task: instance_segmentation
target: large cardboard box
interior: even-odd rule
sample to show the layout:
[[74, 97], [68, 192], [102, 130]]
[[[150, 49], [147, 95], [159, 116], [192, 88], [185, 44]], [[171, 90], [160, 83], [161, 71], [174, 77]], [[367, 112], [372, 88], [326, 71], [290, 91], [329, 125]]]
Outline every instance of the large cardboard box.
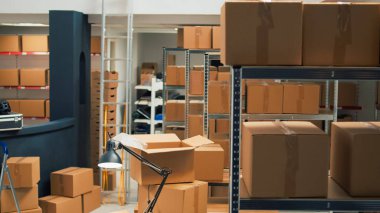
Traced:
[[230, 124], [229, 119], [209, 119], [209, 138], [212, 140], [216, 138], [223, 138], [227, 139], [229, 138], [230, 130]]
[[246, 109], [247, 113], [269, 113], [278, 114], [282, 113], [283, 109], [283, 102], [284, 88], [282, 84], [278, 84], [256, 83], [251, 83], [246, 86], [247, 90], [246, 103]]
[[231, 73], [229, 72], [218, 72], [217, 75], [217, 80], [220, 81], [224, 81], [230, 83], [231, 81]]
[[17, 52], [21, 51], [21, 45], [20, 40], [18, 35], [0, 35], [0, 52]]
[[214, 26], [212, 29], [212, 48], [215, 49], [220, 49], [221, 47], [221, 27], [219, 26]]
[[243, 178], [248, 190], [249, 196], [257, 198], [280, 198], [303, 197], [326, 197], [327, 193], [329, 154], [329, 143], [328, 136], [321, 130], [309, 122], [248, 122], [243, 123], [242, 138], [242, 160]]
[[[193, 137], [183, 140], [185, 143], [195, 147], [194, 165], [195, 175], [195, 180], [208, 181], [215, 181], [223, 179], [224, 159], [224, 151], [222, 147], [218, 144], [214, 144], [214, 142], [204, 137], [198, 135]], [[200, 146], [200, 142], [202, 142]]]
[[101, 37], [97, 36], [92, 36], [91, 39], [91, 53], [96, 54], [100, 54], [101, 52]]
[[82, 197], [78, 196], [74, 198], [65, 197], [53, 195], [43, 197], [39, 199], [39, 204], [43, 211], [43, 213], [82, 213]]
[[20, 112], [20, 104], [19, 100], [7, 100], [11, 108], [12, 112]]
[[378, 169], [380, 166], [380, 158], [378, 151], [380, 148], [380, 122], [332, 122], [331, 145], [331, 177], [347, 192], [352, 196], [369, 197], [376, 197], [380, 196], [380, 170]]
[[189, 124], [188, 131], [188, 137], [191, 137], [199, 135], [203, 135], [203, 115], [188, 115], [188, 126]]
[[89, 213], [94, 210], [100, 207], [101, 205], [101, 190], [100, 186], [93, 186], [93, 188], [91, 192], [83, 194], [82, 197], [82, 201], [83, 213]]
[[277, 1], [265, 2], [253, 0], [254, 1], [226, 1], [222, 7], [220, 20], [222, 36], [221, 37], [221, 62], [226, 65], [301, 65], [302, 61], [302, 1]]
[[167, 66], [166, 73], [166, 85], [171, 86], [184, 86], [185, 84], [185, 66]]
[[[192, 183], [172, 184], [166, 184], [163, 188], [160, 196], [156, 204], [155, 209], [156, 212], [169, 213], [207, 213], [207, 206], [208, 184], [207, 182], [196, 181]], [[148, 204], [147, 200], [152, 198], [157, 190], [158, 186], [143, 186], [139, 186], [138, 208], [138, 212], [141, 213], [145, 210]]]
[[190, 73], [190, 77], [189, 94], [192, 95], [203, 95], [204, 91], [204, 71], [196, 70], [191, 70]]
[[379, 4], [373, 3], [352, 3], [348, 4], [332, 3], [305, 3], [303, 11], [303, 65], [318, 66], [379, 66], [379, 31], [380, 23]]
[[24, 117], [36, 117], [41, 118], [45, 117], [45, 100], [19, 100], [20, 112], [21, 113], [22, 113]]
[[[23, 210], [30, 210], [39, 208], [38, 203], [38, 188], [37, 184], [30, 188], [21, 188], [15, 189], [15, 190], [19, 204], [20, 209]], [[10, 189], [4, 189], [1, 193], [1, 212], [13, 212], [17, 211], [16, 207], [14, 202], [12, 193]]]
[[22, 51], [25, 52], [47, 52], [49, 51], [48, 42], [48, 36], [46, 35], [23, 35], [22, 37], [21, 35], [22, 41]]
[[201, 100], [190, 100], [190, 105], [189, 114], [196, 115], [203, 114], [204, 102]]
[[[35, 186], [40, 180], [40, 157], [12, 157], [7, 160], [7, 162], [13, 183], [14, 188], [31, 188]], [[5, 174], [4, 179], [4, 184], [9, 185], [8, 177]]]
[[190, 49], [211, 49], [212, 47], [211, 38], [212, 40], [212, 27], [210, 26], [194, 26], [196, 27], [190, 26], [192, 27], [186, 27], [178, 29], [177, 38], [177, 46], [181, 48]]
[[[184, 143], [174, 134], [156, 134], [154, 135], [131, 135], [130, 137], [136, 139], [138, 143], [144, 144], [143, 149], [133, 149], [137, 154], [141, 155], [148, 160], [163, 168], [163, 167], [170, 168], [172, 172], [167, 179], [167, 183], [173, 183], [190, 182], [194, 181], [194, 148]], [[131, 177], [141, 185], [160, 184], [162, 180], [161, 176], [135, 158], [131, 158], [130, 163], [130, 167]], [[116, 140], [123, 141], [127, 134], [120, 134], [115, 137]]]
[[20, 85], [23, 86], [46, 86], [47, 84], [47, 80], [46, 69], [20, 69]]
[[209, 84], [208, 88], [209, 92], [209, 100], [208, 109], [210, 114], [225, 114], [230, 113], [230, 85], [228, 82], [210, 81]]
[[223, 148], [224, 152], [224, 164], [223, 162], [224, 168], [229, 168], [230, 166], [230, 139], [226, 138], [213, 138], [212, 140], [216, 143], [214, 144], [218, 144]]
[[184, 121], [185, 113], [185, 101], [183, 100], [169, 100], [166, 102], [165, 111], [165, 121]]
[[0, 86], [19, 86], [19, 71], [16, 69], [0, 69]]
[[93, 169], [89, 168], [68, 167], [70, 168], [63, 169], [55, 172], [52, 172], [50, 177], [51, 179], [51, 194], [56, 195], [70, 197], [75, 197], [88, 192], [92, 191], [93, 187]]
[[46, 100], [45, 105], [46, 117], [49, 118], [50, 118], [50, 100]]
[[285, 83], [284, 86], [283, 109], [283, 113], [288, 113], [293, 114], [291, 113], [308, 114], [319, 114], [320, 92], [320, 85], [311, 83], [300, 84], [296, 83]]
[[165, 132], [166, 134], [170, 133], [174, 134], [181, 140], [185, 139], [184, 135], [185, 133], [185, 129], [184, 127], [174, 126], [168, 126], [165, 128]]

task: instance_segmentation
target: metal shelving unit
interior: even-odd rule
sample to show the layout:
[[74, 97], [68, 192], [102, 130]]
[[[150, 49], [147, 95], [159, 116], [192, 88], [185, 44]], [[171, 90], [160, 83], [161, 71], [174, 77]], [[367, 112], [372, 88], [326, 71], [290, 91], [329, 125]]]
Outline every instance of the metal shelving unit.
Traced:
[[[231, 103], [231, 149], [231, 155], [229, 193], [229, 212], [234, 213], [238, 213], [240, 209], [249, 209], [266, 210], [270, 209], [283, 210], [295, 210], [334, 211], [375, 211], [380, 209], [380, 201], [373, 198], [365, 199], [366, 198], [354, 199], [298, 199], [240, 199], [240, 181], [239, 176], [240, 166], [240, 145], [241, 121], [242, 117], [241, 110], [241, 79], [278, 79], [301, 80], [333, 80], [335, 82], [335, 89], [337, 93], [338, 80], [380, 80], [380, 67], [317, 67], [287, 66], [272, 67], [234, 67], [232, 72]], [[334, 105], [337, 105], [337, 100], [335, 97]], [[336, 120], [336, 114], [334, 111], [334, 120]]]

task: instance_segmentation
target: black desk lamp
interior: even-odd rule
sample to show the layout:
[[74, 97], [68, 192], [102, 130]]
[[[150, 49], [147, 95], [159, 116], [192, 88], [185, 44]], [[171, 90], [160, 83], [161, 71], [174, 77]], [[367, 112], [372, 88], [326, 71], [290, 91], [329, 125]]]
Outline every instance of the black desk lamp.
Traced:
[[133, 151], [129, 148], [118, 141], [111, 139], [107, 141], [106, 147], [106, 151], [101, 157], [98, 165], [100, 168], [113, 169], [121, 168], [122, 164], [121, 159], [115, 150], [123, 149], [136, 158], [144, 164], [150, 168], [158, 174], [163, 177], [162, 181], [160, 184], [152, 201], [148, 200], [148, 206], [143, 213], [153, 213], [153, 210], [156, 203], [164, 185], [168, 177], [171, 173], [171, 170], [167, 168], [161, 168], [153, 163], [144, 158]]

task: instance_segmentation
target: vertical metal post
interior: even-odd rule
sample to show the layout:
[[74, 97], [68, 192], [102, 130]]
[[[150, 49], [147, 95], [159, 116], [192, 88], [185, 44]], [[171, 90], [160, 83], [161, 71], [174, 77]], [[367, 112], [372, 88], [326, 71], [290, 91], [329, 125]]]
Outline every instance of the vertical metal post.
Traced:
[[[325, 108], [326, 110], [330, 110], [330, 101], [329, 103], [330, 95], [330, 82], [331, 81], [327, 80], [325, 82]], [[325, 120], [325, 132], [329, 134], [330, 122], [329, 120]]]
[[155, 134], [155, 111], [156, 109], [155, 105], [156, 93], [156, 78], [154, 77], [152, 78], [151, 87], [151, 102], [150, 123], [150, 134]]
[[166, 101], [167, 92], [166, 87], [166, 78], [167, 60], [167, 52], [165, 46], [163, 49], [163, 59], [162, 76], [163, 85], [162, 96], [163, 103], [162, 108], [162, 130], [164, 134], [165, 132], [165, 121], [166, 113], [165, 115]]
[[186, 56], [185, 63], [186, 61], [185, 79], [185, 138], [188, 138], [189, 136], [189, 122], [188, 117], [190, 109], [189, 91], [190, 81], [190, 50], [186, 50]]
[[333, 113], [334, 117], [333, 121], [336, 122], [338, 117], [338, 98], [339, 86], [339, 82], [338, 80], [334, 80], [334, 100]]
[[[104, 110], [104, 84], [105, 64], [105, 45], [106, 23], [105, 4], [105, 0], [102, 0], [102, 13], [101, 42], [101, 59], [100, 80], [100, 97], [99, 124], [99, 154], [102, 155], [104, 146], [103, 145], [104, 141], [103, 140], [103, 133], [104, 135], [103, 126], [104, 120], [103, 116]], [[99, 175], [100, 183], [102, 182], [102, 177], [103, 176]], [[101, 170], [100, 175], [102, 172]]]
[[240, 206], [240, 144], [240, 140], [241, 118], [241, 85], [242, 69], [239, 67], [234, 67], [232, 71], [231, 100], [231, 112], [230, 123], [231, 127], [230, 140], [230, 172], [229, 195], [229, 213], [238, 213]]
[[208, 113], [208, 85], [210, 69], [210, 55], [207, 53], [205, 53], [204, 58], [204, 96], [203, 121], [203, 136], [208, 138], [208, 122], [209, 118]]

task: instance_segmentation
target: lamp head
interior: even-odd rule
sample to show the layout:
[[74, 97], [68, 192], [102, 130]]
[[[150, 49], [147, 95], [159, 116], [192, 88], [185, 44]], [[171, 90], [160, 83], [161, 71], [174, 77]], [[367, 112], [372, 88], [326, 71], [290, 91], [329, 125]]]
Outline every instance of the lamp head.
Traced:
[[122, 162], [120, 156], [115, 152], [116, 145], [115, 141], [111, 140], [108, 140], [106, 146], [106, 151], [100, 158], [98, 166], [101, 168], [110, 169], [114, 169], [121, 168], [122, 166]]

